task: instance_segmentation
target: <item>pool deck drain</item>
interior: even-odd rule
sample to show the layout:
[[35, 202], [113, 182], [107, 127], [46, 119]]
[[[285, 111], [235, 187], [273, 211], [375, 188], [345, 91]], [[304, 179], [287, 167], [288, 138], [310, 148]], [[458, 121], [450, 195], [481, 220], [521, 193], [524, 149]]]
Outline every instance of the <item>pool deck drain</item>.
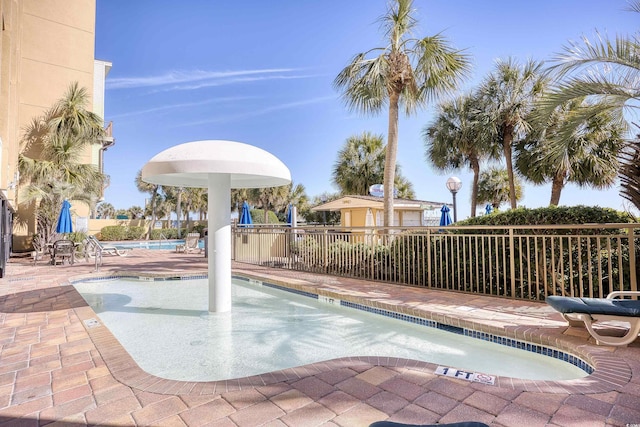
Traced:
[[[623, 425], [640, 423], [640, 342], [621, 348], [597, 347], [583, 329], [567, 328], [559, 315], [542, 304], [478, 296], [464, 296], [464, 306], [472, 309], [463, 311], [459, 294], [404, 287], [234, 263], [234, 273], [303, 290], [311, 288], [322, 294], [346, 299], [365, 298], [386, 309], [395, 305], [410, 314], [417, 307], [438, 322], [493, 333], [499, 332], [531, 342], [547, 344], [589, 357], [597, 371], [581, 384], [529, 382], [489, 385], [438, 375], [415, 364], [386, 358], [376, 360], [344, 359], [273, 373], [256, 383], [241, 379], [218, 383], [193, 383], [164, 380], [143, 373], [120, 346], [109, 339], [102, 325], [91, 327], [82, 320], [99, 319], [68, 284], [69, 278], [94, 276], [94, 264], [82, 262], [69, 266], [32, 265], [31, 258], [10, 258], [6, 277], [0, 281], [0, 425], [43, 425], [54, 422], [61, 424], [271, 426], [368, 426], [371, 422], [384, 419], [415, 424], [479, 421], [495, 426], [578, 425]], [[177, 254], [171, 251], [139, 249], [124, 257], [106, 257], [99, 274], [136, 274], [149, 271], [167, 275], [202, 274], [207, 268], [206, 260], [200, 254]]]

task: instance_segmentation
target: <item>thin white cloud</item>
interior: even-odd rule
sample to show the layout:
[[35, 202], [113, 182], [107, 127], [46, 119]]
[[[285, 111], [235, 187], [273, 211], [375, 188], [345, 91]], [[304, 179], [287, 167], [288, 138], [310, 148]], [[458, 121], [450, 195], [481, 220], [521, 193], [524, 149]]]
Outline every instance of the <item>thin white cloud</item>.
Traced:
[[192, 126], [204, 124], [229, 122], [243, 119], [249, 117], [253, 117], [262, 115], [277, 111], [289, 109], [307, 105], [320, 103], [336, 99], [336, 96], [327, 96], [321, 97], [294, 102], [277, 105], [272, 106], [257, 110], [251, 110], [245, 113], [241, 114], [223, 116], [219, 116], [215, 118], [205, 120], [186, 123], [182, 123], [177, 127], [188, 126]]
[[282, 80], [301, 79], [317, 77], [320, 75], [268, 75], [270, 76], [253, 77], [231, 78], [198, 82], [194, 84], [177, 85], [167, 88], [160, 89], [159, 91], [178, 90], [194, 90], [209, 87], [221, 86], [225, 85], [241, 83], [246, 83], [269, 80]]
[[124, 118], [132, 116], [141, 115], [166, 111], [170, 111], [183, 108], [188, 108], [211, 104], [214, 103], [224, 103], [256, 98], [254, 97], [217, 97], [219, 98], [214, 98], [196, 102], [173, 104], [165, 105], [158, 107], [134, 111], [133, 111], [112, 115], [108, 119]]
[[107, 89], [124, 89], [148, 87], [160, 87], [170, 85], [177, 87], [187, 83], [224, 81], [226, 79], [241, 78], [244, 76], [250, 76], [261, 75], [263, 79], [267, 79], [271, 75], [276, 73], [280, 74], [293, 72], [298, 70], [287, 68], [280, 68], [276, 69], [264, 69], [250, 70], [228, 71], [209, 71], [201, 70], [179, 71], [173, 71], [160, 75], [153, 76], [127, 77], [107, 79]]

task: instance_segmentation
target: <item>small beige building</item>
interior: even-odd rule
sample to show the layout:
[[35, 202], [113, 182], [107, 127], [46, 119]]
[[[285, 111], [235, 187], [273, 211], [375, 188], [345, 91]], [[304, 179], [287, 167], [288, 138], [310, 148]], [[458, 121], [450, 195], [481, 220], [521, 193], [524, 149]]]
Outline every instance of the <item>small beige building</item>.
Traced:
[[[383, 197], [348, 195], [313, 207], [311, 211], [339, 211], [341, 215], [341, 227], [383, 227], [384, 215], [384, 201]], [[408, 227], [413, 226], [434, 226], [439, 224], [442, 206], [446, 205], [451, 209], [453, 205], [446, 203], [418, 200], [402, 199], [396, 198], [394, 202], [394, 226]]]

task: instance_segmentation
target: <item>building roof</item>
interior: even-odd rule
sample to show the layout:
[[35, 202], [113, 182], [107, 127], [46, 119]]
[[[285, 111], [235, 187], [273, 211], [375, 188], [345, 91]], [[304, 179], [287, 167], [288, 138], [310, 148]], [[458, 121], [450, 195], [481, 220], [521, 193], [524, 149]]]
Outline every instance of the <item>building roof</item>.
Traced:
[[[349, 208], [372, 208], [382, 210], [384, 209], [384, 199], [381, 197], [354, 195], [348, 195], [316, 206], [310, 209], [313, 211], [338, 211]], [[399, 210], [426, 210], [439, 209], [444, 205], [451, 207], [452, 205], [448, 203], [419, 200], [396, 198], [394, 201], [394, 209]]]

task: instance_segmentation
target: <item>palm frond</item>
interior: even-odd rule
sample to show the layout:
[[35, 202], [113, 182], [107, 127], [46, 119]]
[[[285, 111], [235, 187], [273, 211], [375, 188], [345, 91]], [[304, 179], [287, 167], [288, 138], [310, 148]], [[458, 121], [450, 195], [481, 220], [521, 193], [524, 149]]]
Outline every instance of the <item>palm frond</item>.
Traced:
[[595, 65], [608, 64], [618, 67], [632, 69], [636, 72], [640, 71], [640, 45], [635, 38], [622, 36], [617, 36], [614, 40], [597, 33], [596, 40], [592, 41], [585, 37], [582, 38], [582, 43], [573, 43], [565, 46], [563, 53], [557, 55], [553, 60], [558, 63], [549, 68], [557, 71], [562, 75], [570, 72], [577, 73], [581, 71], [586, 67]]
[[383, 25], [385, 35], [390, 40], [391, 50], [399, 50], [406, 35], [410, 35], [412, 31], [416, 26], [417, 22], [413, 15], [415, 11], [413, 7], [413, 0], [398, 0], [394, 2], [389, 2], [387, 13], [380, 18]]
[[455, 50], [441, 33], [417, 41], [413, 50], [413, 55], [417, 60], [414, 72], [420, 91], [419, 98], [429, 102], [437, 99], [443, 95], [452, 93], [462, 81], [470, 75], [471, 67], [471, 58], [464, 50]]
[[339, 89], [345, 89], [342, 97], [350, 110], [360, 111], [366, 114], [373, 114], [379, 112], [385, 104], [387, 84], [386, 78], [387, 70], [387, 57], [383, 55], [370, 59], [366, 58], [363, 54], [358, 54], [353, 59], [350, 64], [341, 71], [334, 81], [334, 86]]

